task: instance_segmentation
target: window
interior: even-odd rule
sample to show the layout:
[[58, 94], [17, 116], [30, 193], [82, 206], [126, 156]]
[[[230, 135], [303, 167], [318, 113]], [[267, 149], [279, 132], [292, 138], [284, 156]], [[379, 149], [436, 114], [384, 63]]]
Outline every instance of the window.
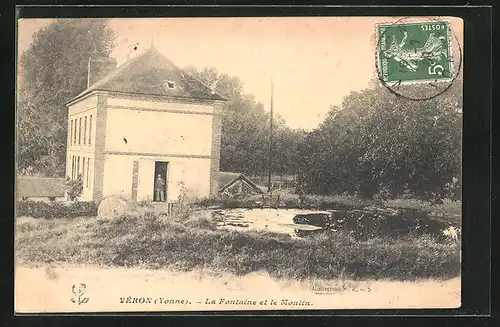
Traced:
[[78, 139], [78, 143], [80, 146], [81, 142], [81, 134], [82, 124], [82, 120], [83, 119], [79, 118], [79, 126]]
[[78, 178], [80, 174], [80, 156], [77, 156], [77, 164], [76, 168], [77, 166], [76, 170], [77, 174], [76, 173], [76, 178]]
[[89, 137], [88, 144], [91, 145], [92, 133], [92, 115], [90, 115], [89, 124]]
[[86, 173], [85, 166], [85, 157], [82, 157], [82, 187], [85, 180], [85, 171]]
[[72, 159], [72, 178], [74, 181], [75, 177], [75, 157], [73, 154]]
[[76, 145], [76, 136], [77, 132], [76, 134], [77, 126], [77, 121], [78, 120], [74, 119], [74, 134], [73, 145]]
[[90, 158], [87, 158], [87, 167], [86, 182], [86, 187], [90, 186], [89, 185], [89, 180], [90, 168], [89, 170], [90, 166]]
[[70, 145], [72, 144], [73, 136], [73, 121], [72, 119], [70, 123], [71, 125], [70, 132], [70, 136], [69, 141]]
[[163, 85], [164, 90], [174, 89], [175, 87], [175, 83], [172, 81], [165, 81]]
[[56, 197], [52, 196], [50, 197], [48, 197], [48, 198], [50, 202], [54, 202], [56, 199]]
[[84, 145], [86, 144], [87, 136], [87, 116], [85, 116], [84, 131]]

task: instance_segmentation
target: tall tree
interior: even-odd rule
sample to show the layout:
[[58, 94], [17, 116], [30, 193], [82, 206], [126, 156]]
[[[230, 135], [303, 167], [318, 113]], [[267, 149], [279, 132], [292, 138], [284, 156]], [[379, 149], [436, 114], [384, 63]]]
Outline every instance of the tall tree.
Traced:
[[90, 57], [108, 58], [113, 48], [114, 34], [107, 21], [102, 19], [58, 19], [34, 34], [32, 45], [21, 55], [18, 71], [19, 75], [18, 84], [18, 168], [25, 172], [33, 172], [49, 176], [60, 176], [64, 175], [67, 126], [67, 108], [64, 104], [87, 87], [87, 64]]
[[[425, 199], [446, 197], [447, 185], [460, 178], [461, 162], [462, 100], [462, 81], [459, 77], [448, 91], [432, 99], [417, 101], [411, 101], [393, 94], [383, 88], [377, 86], [345, 96], [341, 107], [332, 107], [326, 119], [320, 127], [308, 135], [301, 149], [302, 162], [299, 179], [301, 185], [308, 192], [325, 194], [345, 192], [371, 198], [376, 192], [391, 197], [397, 197], [407, 195]], [[403, 87], [407, 95], [424, 97], [426, 90], [424, 86], [411, 85]]]
[[[200, 71], [191, 66], [185, 70], [199, 79], [207, 85], [215, 85], [216, 91], [228, 100], [222, 112], [221, 170], [240, 172], [252, 175], [264, 176], [268, 170], [268, 146], [270, 115], [265, 110], [263, 104], [256, 101], [253, 95], [245, 94], [243, 85], [238, 77], [232, 77], [226, 74], [221, 74], [214, 68], [206, 68]], [[273, 168], [273, 174], [295, 174], [296, 168], [299, 161], [296, 149], [304, 133], [292, 130], [286, 126], [285, 121], [277, 114], [274, 118], [274, 127]]]

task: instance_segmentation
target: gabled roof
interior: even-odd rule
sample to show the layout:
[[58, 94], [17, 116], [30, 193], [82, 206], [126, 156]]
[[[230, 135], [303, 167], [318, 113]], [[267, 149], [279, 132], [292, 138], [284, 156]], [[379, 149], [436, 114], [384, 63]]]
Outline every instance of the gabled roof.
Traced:
[[[97, 90], [105, 91], [163, 96], [192, 98], [214, 100], [221, 100], [225, 101], [226, 99], [216, 93], [212, 92], [209, 87], [205, 85], [199, 80], [181, 69], [174, 64], [155, 48], [151, 47], [150, 49], [126, 62], [95, 83], [75, 97], [69, 103], [90, 93]], [[173, 89], [166, 84], [173, 82]]]
[[63, 197], [65, 194], [64, 178], [48, 178], [29, 176], [18, 176], [16, 182], [17, 197]]
[[230, 187], [236, 182], [240, 180], [244, 181], [250, 186], [260, 193], [264, 193], [264, 191], [246, 176], [245, 175], [241, 173], [227, 172], [219, 172], [218, 174], [219, 188], [219, 193], [221, 193], [225, 190]]

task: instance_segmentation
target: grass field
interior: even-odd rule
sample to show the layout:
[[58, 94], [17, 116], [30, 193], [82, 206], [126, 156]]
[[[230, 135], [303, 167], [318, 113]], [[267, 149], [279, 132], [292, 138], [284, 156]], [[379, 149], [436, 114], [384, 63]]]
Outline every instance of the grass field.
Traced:
[[15, 256], [17, 264], [30, 265], [53, 263], [86, 264], [110, 267], [135, 267], [151, 269], [173, 269], [179, 271], [198, 269], [210, 269], [217, 272], [243, 275], [251, 272], [265, 270], [272, 276], [298, 279], [311, 278], [322, 278], [327, 279], [346, 278], [354, 280], [369, 279], [412, 280], [424, 278], [445, 279], [456, 277], [460, 275], [460, 243], [439, 244], [429, 237], [410, 237], [402, 239], [381, 238], [359, 241], [341, 233], [323, 233], [310, 238], [298, 239], [282, 234], [254, 231], [219, 230], [205, 210], [193, 211], [188, 209], [179, 211], [173, 218], [146, 211], [135, 212], [113, 219], [87, 217], [48, 220], [19, 217], [16, 224]]

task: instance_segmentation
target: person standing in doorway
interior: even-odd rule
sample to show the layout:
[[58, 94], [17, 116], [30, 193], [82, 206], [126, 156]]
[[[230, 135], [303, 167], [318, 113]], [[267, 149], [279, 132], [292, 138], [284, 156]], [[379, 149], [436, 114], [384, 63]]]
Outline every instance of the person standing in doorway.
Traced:
[[159, 201], [163, 202], [165, 199], [164, 200], [165, 187], [165, 183], [160, 174], [158, 174], [155, 184], [155, 186], [156, 200]]

